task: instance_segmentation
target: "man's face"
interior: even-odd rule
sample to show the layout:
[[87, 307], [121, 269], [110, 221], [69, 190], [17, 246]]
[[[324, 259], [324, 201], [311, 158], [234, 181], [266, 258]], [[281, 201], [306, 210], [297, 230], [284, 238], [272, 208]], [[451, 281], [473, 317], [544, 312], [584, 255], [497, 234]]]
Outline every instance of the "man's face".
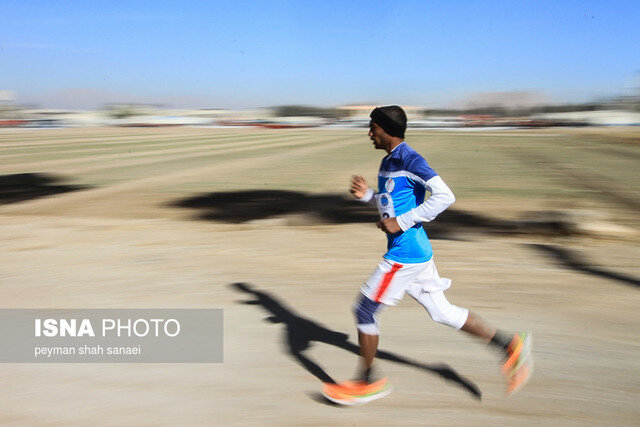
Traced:
[[370, 121], [369, 128], [369, 136], [373, 144], [376, 149], [385, 149], [385, 140], [386, 134], [382, 128], [378, 125], [372, 121]]

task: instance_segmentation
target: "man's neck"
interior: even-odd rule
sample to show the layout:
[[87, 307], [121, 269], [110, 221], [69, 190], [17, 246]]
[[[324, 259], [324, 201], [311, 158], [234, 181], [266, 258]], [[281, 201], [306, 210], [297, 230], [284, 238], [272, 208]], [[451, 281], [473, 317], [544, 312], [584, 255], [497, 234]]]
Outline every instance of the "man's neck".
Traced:
[[389, 155], [397, 146], [404, 142], [404, 140], [400, 138], [393, 138], [388, 145], [386, 150]]

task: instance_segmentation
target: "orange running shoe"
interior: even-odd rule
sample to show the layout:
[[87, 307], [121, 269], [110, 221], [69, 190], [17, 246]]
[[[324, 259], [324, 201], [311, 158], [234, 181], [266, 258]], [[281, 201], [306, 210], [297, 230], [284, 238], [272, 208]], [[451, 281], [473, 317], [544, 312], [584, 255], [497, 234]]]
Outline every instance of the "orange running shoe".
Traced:
[[383, 397], [387, 395], [391, 392], [391, 388], [385, 377], [373, 383], [366, 383], [363, 381], [346, 381], [340, 384], [335, 384], [325, 383], [322, 393], [329, 400], [342, 405], [354, 405], [363, 404]]
[[531, 353], [532, 347], [532, 334], [529, 332], [523, 332], [515, 334], [507, 350], [507, 358], [501, 367], [501, 371], [507, 382], [507, 394], [511, 395], [517, 392], [529, 381], [533, 371], [533, 361]]

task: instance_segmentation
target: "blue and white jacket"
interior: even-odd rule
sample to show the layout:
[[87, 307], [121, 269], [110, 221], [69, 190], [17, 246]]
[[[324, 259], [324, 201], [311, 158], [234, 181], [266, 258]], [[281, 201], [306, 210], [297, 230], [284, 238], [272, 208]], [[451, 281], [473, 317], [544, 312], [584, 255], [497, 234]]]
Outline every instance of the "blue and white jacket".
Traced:
[[[425, 159], [406, 143], [406, 141], [397, 146], [382, 160], [378, 177], [379, 192], [375, 194], [370, 188], [360, 202], [376, 202], [382, 218], [395, 217], [403, 232], [387, 236], [388, 240], [387, 251], [384, 258], [401, 263], [421, 263], [432, 259], [432, 248], [422, 223], [430, 221], [456, 201], [451, 190], [428, 164]], [[425, 200], [427, 190], [431, 195]]]

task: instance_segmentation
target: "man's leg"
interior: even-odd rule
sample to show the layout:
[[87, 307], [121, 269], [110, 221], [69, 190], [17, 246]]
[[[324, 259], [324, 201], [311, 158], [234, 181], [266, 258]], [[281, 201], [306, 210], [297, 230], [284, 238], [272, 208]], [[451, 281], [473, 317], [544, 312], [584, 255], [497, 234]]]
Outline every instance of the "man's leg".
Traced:
[[488, 344], [492, 344], [506, 352], [513, 338], [513, 334], [506, 333], [489, 324], [472, 312], [469, 311], [467, 319], [460, 329], [484, 341]]
[[378, 325], [374, 315], [381, 305], [362, 294], [357, 301], [354, 307], [354, 313], [356, 317], [360, 347], [359, 370], [355, 379], [338, 384], [324, 384], [323, 395], [328, 399], [339, 404], [350, 405], [368, 402], [385, 396], [392, 391], [385, 378], [374, 380], [371, 371], [378, 344]]
[[370, 299], [364, 295], [361, 294], [354, 307], [354, 311], [358, 332], [358, 338], [360, 349], [359, 372], [356, 377], [356, 380], [368, 382], [372, 380], [371, 373], [374, 359], [377, 351], [379, 339], [379, 330], [375, 314], [380, 309], [381, 304]]
[[512, 334], [501, 331], [489, 324], [473, 313], [452, 304], [447, 300], [442, 291], [432, 292], [417, 291], [414, 289], [408, 293], [426, 308], [433, 320], [448, 325], [477, 337], [498, 348], [504, 356], [504, 361], [501, 370], [508, 383], [508, 392], [513, 393], [526, 384], [531, 375], [533, 366], [531, 356], [531, 334], [525, 332]]
[[361, 380], [368, 382], [372, 379], [371, 370], [372, 372], [373, 361], [377, 351], [379, 338], [379, 335], [369, 335], [362, 332], [358, 331], [358, 340], [360, 348], [360, 372], [357, 376], [357, 380]]
[[422, 270], [418, 268], [404, 265], [391, 260], [383, 259], [361, 287], [361, 292], [356, 301], [354, 308], [358, 333], [358, 339], [360, 346], [359, 372], [356, 376], [356, 380], [374, 383], [375, 379], [371, 372], [378, 345], [379, 331], [376, 314], [388, 304], [392, 305], [403, 297], [406, 288]]
[[426, 292], [422, 291], [417, 295], [411, 291], [410, 294], [413, 297], [422, 305], [436, 322], [442, 323], [464, 331], [486, 342], [494, 345], [500, 349], [506, 351], [513, 338], [513, 334], [503, 332], [486, 322], [474, 313], [466, 309], [454, 305], [449, 302], [445, 296], [443, 291], [433, 292]]

